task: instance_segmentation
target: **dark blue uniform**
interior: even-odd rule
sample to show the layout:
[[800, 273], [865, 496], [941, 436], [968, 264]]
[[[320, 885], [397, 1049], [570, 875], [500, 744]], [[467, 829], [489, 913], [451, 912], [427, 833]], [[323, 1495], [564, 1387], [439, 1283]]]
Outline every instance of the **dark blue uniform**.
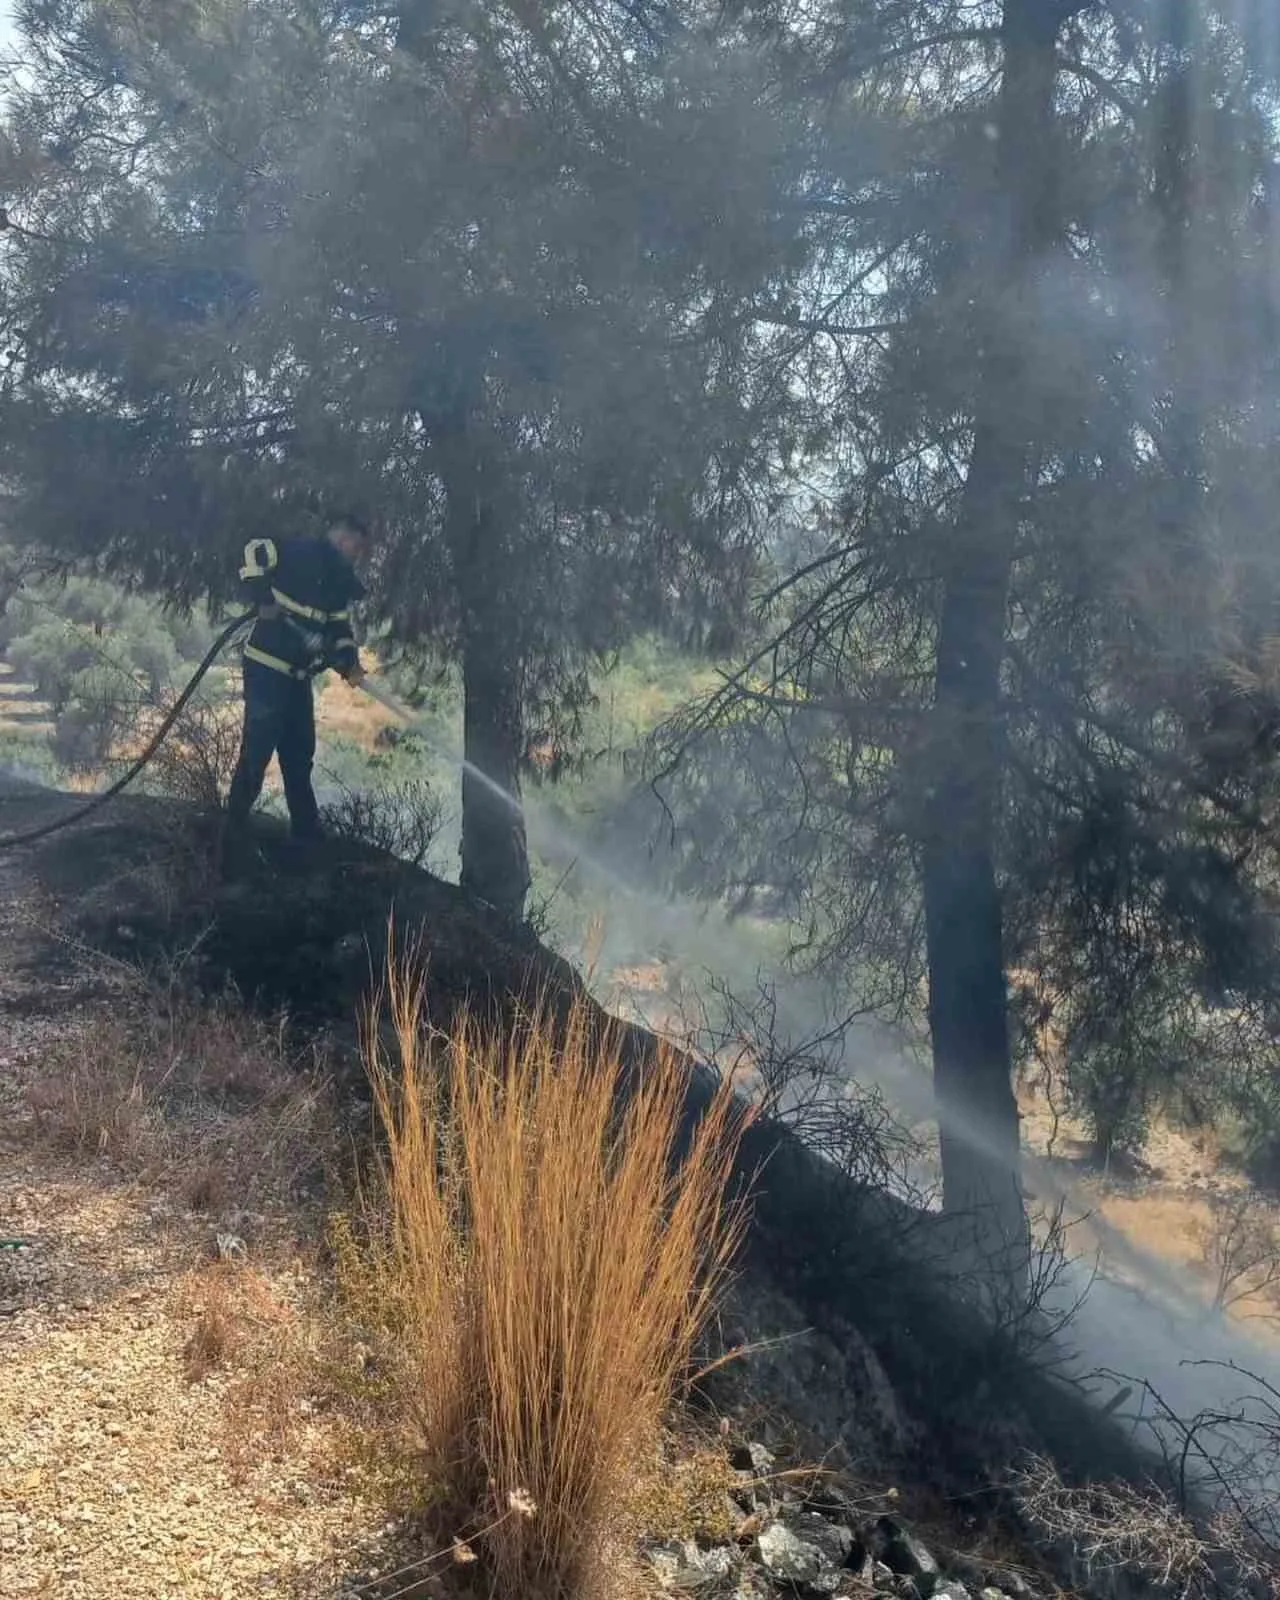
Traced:
[[347, 676], [359, 664], [350, 608], [365, 593], [349, 561], [327, 540], [256, 540], [247, 544], [240, 576], [244, 598], [256, 606], [274, 608], [275, 614], [259, 618], [244, 649], [244, 723], [241, 750], [228, 797], [228, 822], [243, 827], [259, 796], [272, 755], [278, 756], [293, 836], [302, 840], [319, 838], [319, 814], [311, 779], [317, 741], [311, 680], [330, 666]]

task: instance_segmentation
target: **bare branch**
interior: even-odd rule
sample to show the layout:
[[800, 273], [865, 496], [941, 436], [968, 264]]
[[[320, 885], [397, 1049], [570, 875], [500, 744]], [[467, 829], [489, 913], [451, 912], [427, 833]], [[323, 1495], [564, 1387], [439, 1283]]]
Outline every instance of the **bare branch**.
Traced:
[[1057, 61], [1060, 68], [1087, 83], [1105, 100], [1133, 120], [1137, 117], [1139, 108], [1099, 71], [1078, 59], [1060, 54]]
[[787, 327], [810, 333], [818, 333], [838, 337], [875, 337], [897, 331], [907, 324], [902, 322], [880, 323], [860, 325], [834, 323], [821, 319], [809, 319], [796, 314], [756, 311], [753, 320], [766, 324]]
[[943, 31], [889, 47], [875, 55], [859, 58], [850, 52], [838, 54], [822, 76], [824, 82], [856, 75], [870, 74], [907, 57], [952, 45], [970, 43], [993, 44], [999, 41], [999, 30], [995, 28], [960, 28]]

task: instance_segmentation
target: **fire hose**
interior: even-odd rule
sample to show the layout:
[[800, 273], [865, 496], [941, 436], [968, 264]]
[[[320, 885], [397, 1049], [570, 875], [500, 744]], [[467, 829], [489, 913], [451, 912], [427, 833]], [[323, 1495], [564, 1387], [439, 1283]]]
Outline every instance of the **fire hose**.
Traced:
[[219, 635], [141, 753], [126, 772], [109, 787], [69, 814], [36, 828], [0, 838], [0, 852], [38, 842], [82, 821], [120, 795], [145, 769], [154, 758], [219, 656], [239, 632], [255, 620], [256, 611], [233, 620]]
[[[0, 837], [0, 852], [39, 842], [81, 822], [117, 798], [150, 764], [218, 658], [240, 632], [257, 620], [255, 610], [233, 620], [218, 636], [142, 751], [126, 772], [106, 789], [95, 795], [69, 814], [30, 830]], [[357, 687], [411, 727], [416, 721], [413, 711], [374, 680], [364, 676]]]

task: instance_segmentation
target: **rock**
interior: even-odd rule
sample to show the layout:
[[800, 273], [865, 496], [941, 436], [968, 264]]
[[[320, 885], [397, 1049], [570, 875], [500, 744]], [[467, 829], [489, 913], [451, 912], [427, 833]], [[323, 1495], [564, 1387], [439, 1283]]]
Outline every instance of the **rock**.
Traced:
[[871, 1556], [864, 1551], [859, 1552], [855, 1551], [855, 1559], [848, 1564], [853, 1588], [859, 1593], [871, 1592], [876, 1586], [875, 1564]]
[[721, 1545], [702, 1551], [691, 1541], [675, 1541], [649, 1547], [647, 1554], [662, 1588], [674, 1592], [693, 1592], [714, 1584], [720, 1584], [731, 1576], [734, 1565], [733, 1552]]
[[773, 1582], [764, 1574], [757, 1569], [743, 1572], [733, 1590], [728, 1593], [725, 1600], [773, 1600], [776, 1593]]
[[[863, 1518], [863, 1506], [856, 1497], [830, 1480], [820, 1479], [807, 1488], [803, 1497], [803, 1509], [807, 1512], [815, 1512], [829, 1521], [838, 1522], [850, 1527], [857, 1527]], [[892, 1501], [897, 1491], [889, 1491], [887, 1498]]]
[[739, 1522], [735, 1530], [735, 1540], [741, 1544], [749, 1543], [755, 1540], [765, 1523], [765, 1517], [760, 1511], [752, 1511]]
[[735, 1565], [734, 1552], [725, 1546], [714, 1546], [708, 1549], [696, 1551], [695, 1570], [701, 1571], [707, 1582], [726, 1580], [732, 1573]]
[[[727, 1344], [745, 1346], [741, 1359], [711, 1375], [699, 1385], [712, 1406], [721, 1411], [734, 1411], [743, 1397], [769, 1412], [785, 1415], [807, 1442], [805, 1447], [828, 1452], [834, 1443], [847, 1463], [868, 1465], [878, 1470], [906, 1455], [919, 1430], [902, 1412], [884, 1368], [868, 1341], [855, 1327], [842, 1321], [819, 1333], [792, 1300], [757, 1275], [745, 1272], [733, 1288], [727, 1312], [739, 1329]], [[725, 1353], [717, 1344], [704, 1351], [709, 1364]]]
[[972, 1600], [969, 1592], [963, 1583], [955, 1579], [946, 1579], [934, 1586], [931, 1592], [931, 1600]]
[[851, 1566], [857, 1542], [851, 1528], [811, 1511], [787, 1512], [783, 1520], [788, 1528], [804, 1541], [817, 1547], [834, 1567]]
[[756, 1549], [761, 1564], [775, 1579], [821, 1594], [834, 1594], [842, 1574], [819, 1546], [801, 1537], [783, 1522], [773, 1522], [763, 1529], [757, 1540]]
[[922, 1590], [929, 1591], [941, 1575], [939, 1564], [927, 1547], [907, 1529], [891, 1518], [881, 1516], [875, 1525], [876, 1553], [895, 1574], [917, 1580]]
[[1032, 1587], [1022, 1575], [1015, 1571], [1001, 1572], [1001, 1591], [1015, 1600], [1035, 1600], [1035, 1592]]
[[673, 1586], [683, 1564], [684, 1545], [677, 1543], [649, 1545], [645, 1552], [659, 1582], [664, 1587]]
[[988, 1587], [997, 1587], [988, 1566], [976, 1560], [966, 1553], [952, 1550], [944, 1553], [939, 1562], [949, 1575], [959, 1579], [971, 1592], [976, 1589], [980, 1591]]
[[980, 1600], [1006, 1600], [1004, 1593], [1001, 1589], [988, 1586], [983, 1588], [980, 1595]]
[[777, 1458], [762, 1444], [753, 1442], [738, 1447], [732, 1452], [731, 1464], [735, 1470], [751, 1474], [756, 1477], [765, 1478], [773, 1471]]

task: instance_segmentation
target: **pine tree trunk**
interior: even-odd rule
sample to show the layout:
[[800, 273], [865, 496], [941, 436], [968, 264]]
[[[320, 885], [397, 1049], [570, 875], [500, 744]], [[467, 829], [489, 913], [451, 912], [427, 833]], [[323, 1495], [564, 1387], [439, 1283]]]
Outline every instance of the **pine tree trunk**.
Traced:
[[923, 869], [934, 1079], [939, 1113], [945, 1210], [963, 1221], [974, 1261], [992, 1281], [1015, 1284], [1025, 1271], [1025, 1222], [1019, 1178], [1020, 1133], [1008, 1032], [1001, 898], [996, 874], [994, 842], [1000, 778], [999, 685], [1011, 549], [1001, 486], [1019, 464], [1003, 451], [990, 426], [976, 435], [967, 478], [965, 531], [984, 535], [978, 549], [968, 540], [944, 596], [936, 669], [935, 712], [937, 728]]
[[501, 495], [501, 471], [486, 456], [476, 430], [462, 423], [440, 438], [434, 457], [446, 492], [448, 542], [459, 602], [464, 703], [464, 769], [462, 787], [461, 886], [513, 922], [523, 918], [530, 877], [520, 786], [520, 763], [524, 745], [519, 628], [511, 609], [515, 602], [504, 579], [512, 567], [510, 552], [511, 514]]
[[1057, 32], [1069, 8], [1043, 0], [1005, 0], [1002, 27], [1004, 65], [997, 120], [994, 222], [988, 240], [989, 288], [1000, 326], [989, 331], [979, 375], [973, 443], [958, 521], [947, 561], [936, 666], [933, 752], [923, 869], [934, 1073], [941, 1128], [944, 1207], [960, 1224], [973, 1270], [1003, 1300], [1026, 1289], [1028, 1238], [1020, 1182], [1020, 1129], [1012, 1078], [996, 838], [1001, 777], [1000, 683], [1009, 585], [1021, 508], [1038, 457], [1023, 336], [1038, 267], [1059, 236], [1052, 141]]
[[[520, 762], [524, 747], [521, 658], [510, 577], [509, 543], [516, 515], [503, 496], [496, 451], [488, 448], [471, 403], [481, 385], [475, 372], [433, 373], [450, 401], [426, 406], [421, 414], [432, 443], [432, 459], [446, 493], [447, 538], [459, 604], [464, 705], [464, 770], [462, 780], [461, 887], [515, 923], [523, 919], [530, 878], [520, 786]], [[393, 10], [397, 48], [423, 64], [430, 60], [442, 14], [437, 0], [402, 0]]]

